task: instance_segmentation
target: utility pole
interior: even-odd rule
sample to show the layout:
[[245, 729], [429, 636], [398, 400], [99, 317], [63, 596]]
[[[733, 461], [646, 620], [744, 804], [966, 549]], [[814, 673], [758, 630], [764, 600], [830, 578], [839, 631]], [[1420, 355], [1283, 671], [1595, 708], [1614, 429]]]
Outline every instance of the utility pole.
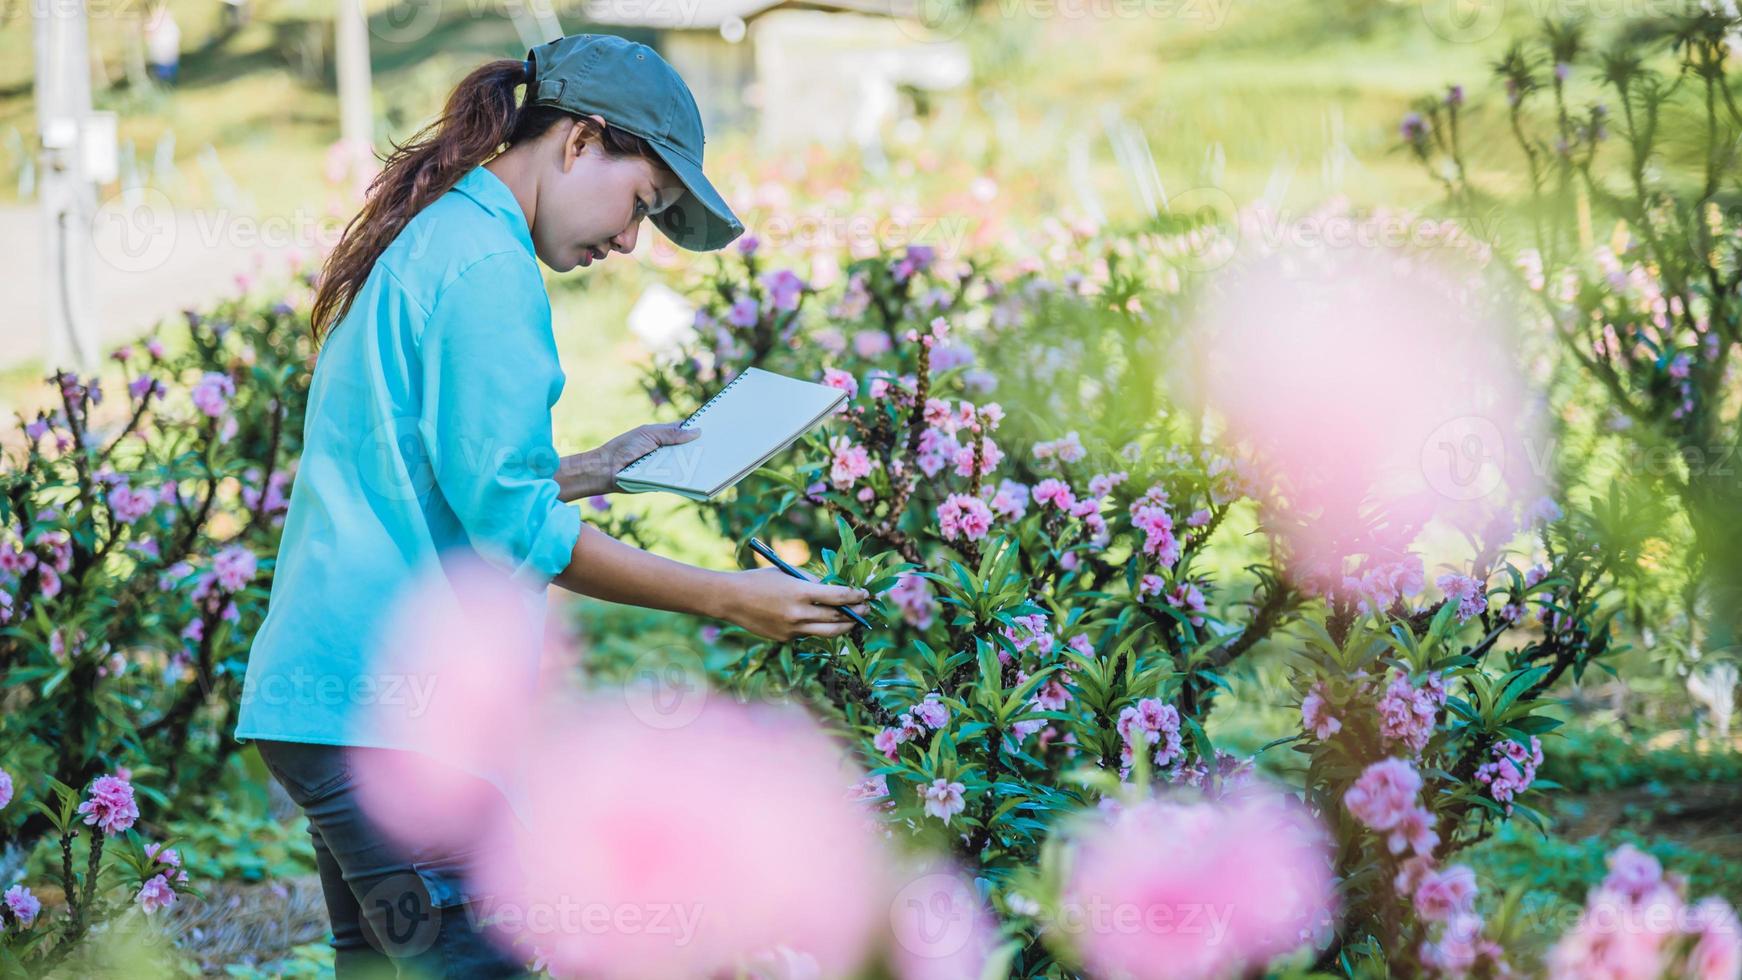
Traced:
[[91, 79], [86, 12], [83, 0], [31, 0], [34, 26], [35, 92], [40, 148], [38, 190], [46, 273], [45, 329], [49, 368], [74, 367], [84, 373], [97, 363], [90, 305], [93, 257], [91, 227], [96, 211], [96, 191], [88, 170], [87, 130], [91, 109]]

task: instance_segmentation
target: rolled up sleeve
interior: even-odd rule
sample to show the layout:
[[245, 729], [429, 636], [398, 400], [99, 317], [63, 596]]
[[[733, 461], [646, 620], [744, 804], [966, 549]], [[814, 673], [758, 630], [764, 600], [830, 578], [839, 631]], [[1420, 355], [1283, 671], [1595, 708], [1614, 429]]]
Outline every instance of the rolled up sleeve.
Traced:
[[545, 586], [566, 568], [582, 526], [579, 507], [560, 501], [550, 413], [565, 382], [552, 333], [548, 299], [534, 261], [528, 255], [503, 252], [475, 261], [440, 291], [421, 335], [423, 399], [420, 427], [438, 488], [478, 554], [529, 586]]

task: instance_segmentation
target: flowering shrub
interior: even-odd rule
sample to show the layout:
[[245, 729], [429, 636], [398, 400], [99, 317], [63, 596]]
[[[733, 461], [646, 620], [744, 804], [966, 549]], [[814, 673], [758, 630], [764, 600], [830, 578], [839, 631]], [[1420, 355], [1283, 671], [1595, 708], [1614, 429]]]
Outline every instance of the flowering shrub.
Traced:
[[[1607, 581], [1615, 556], [1596, 550], [1582, 518], [1538, 502], [1493, 523], [1478, 559], [1436, 578], [1433, 597], [1419, 554], [1367, 556], [1339, 575], [1305, 574], [1279, 539], [1225, 532], [1278, 505], [1262, 464], [1204, 441], [1158, 389], [1149, 365], [1179, 301], [1179, 280], [1124, 257], [1129, 243], [1108, 246], [1055, 282], [1031, 265], [999, 278], [972, 261], [944, 262], [920, 247], [853, 263], [841, 289], [824, 297], [793, 274], [765, 270], [752, 238], [703, 290], [694, 339], [654, 364], [644, 385], [653, 398], [689, 412], [749, 365], [815, 378], [849, 393], [848, 405], [795, 453], [707, 509], [733, 541], [758, 532], [818, 555], [825, 578], [871, 589], [882, 627], [841, 641], [746, 642], [716, 680], [737, 693], [805, 698], [856, 735], [871, 778], [851, 791], [910, 844], [945, 848], [983, 880], [1006, 931], [1021, 940], [1012, 975], [1040, 975], [1065, 964], [1138, 961], [1093, 937], [1064, 937], [1050, 914], [1067, 898], [1062, 823], [1075, 813], [1144, 802], [1152, 776], [1167, 794], [1214, 801], [1253, 784], [1254, 764], [1217, 749], [1206, 729], [1212, 711], [1260, 643], [1295, 651], [1303, 733], [1289, 740], [1306, 759], [1304, 802], [1335, 839], [1322, 870], [1337, 876], [1340, 908], [1296, 908], [1283, 945], [1255, 945], [1268, 955], [1305, 943], [1324, 964], [1370, 958], [1380, 967], [1460, 973], [1484, 957], [1498, 968], [1505, 951], [1472, 931], [1474, 883], [1450, 858], [1512, 815], [1541, 820], [1526, 801], [1552, 720], [1540, 714], [1548, 687], [1611, 653]], [[1540, 561], [1525, 572], [1497, 558], [1513, 526], [1532, 529]], [[1088, 410], [1116, 393], [1120, 406], [1099, 419]], [[1170, 798], [1155, 820], [1194, 812]], [[1244, 578], [1210, 571], [1243, 562]], [[1207, 959], [1206, 974], [1233, 961]]]
[[[1690, 5], [1684, 10], [1651, 11], [1600, 49], [1583, 22], [1550, 20], [1539, 35], [1517, 41], [1495, 66], [1517, 155], [1483, 167], [1514, 170], [1526, 193], [1516, 227], [1494, 229], [1503, 253], [1516, 257], [1515, 276], [1547, 339], [1558, 348], [1562, 382], [1553, 386], [1587, 431], [1563, 441], [1571, 451], [1594, 457], [1613, 447], [1625, 454], [1618, 478], [1642, 481], [1642, 498], [1668, 497], [1687, 515], [1692, 547], [1667, 547], [1663, 556], [1707, 588], [1694, 614], [1714, 627], [1707, 647], [1729, 645], [1742, 632], [1742, 536], [1733, 517], [1742, 499], [1733, 470], [1738, 433], [1737, 401], [1729, 361], [1740, 338], [1742, 244], [1732, 207], [1735, 172], [1728, 150], [1739, 116], [1728, 71], [1741, 17], [1725, 5]], [[1460, 119], [1470, 111], [1461, 86], [1423, 101], [1403, 124], [1405, 146], [1445, 184], [1452, 205], [1466, 215], [1491, 206], [1496, 197], [1472, 179], [1460, 135]], [[1634, 534], [1661, 522], [1649, 506], [1632, 506], [1625, 517]], [[1679, 606], [1680, 596], [1654, 596], [1658, 605]], [[1686, 127], [1665, 124], [1686, 117]]]
[[[59, 859], [45, 875], [58, 890], [55, 908], [45, 910], [41, 885], [28, 882], [9, 886], [0, 900], [0, 963], [8, 974], [41, 975], [70, 964], [69, 959], [78, 955], [81, 941], [99, 924], [134, 909], [147, 917], [175, 904], [180, 894], [192, 891], [179, 852], [166, 841], [145, 842], [136, 828], [140, 815], [135, 788], [126, 769], [93, 779], [84, 794], [54, 779], [45, 780], [49, 800], [33, 799], [30, 806], [48, 823], [59, 842]], [[75, 855], [75, 843], [82, 844], [83, 855]], [[0, 811], [9, 801], [0, 800]]]
[[0, 690], [0, 740], [24, 805], [0, 811], [0, 834], [28, 846], [59, 827], [39, 804], [39, 786], [88, 786], [101, 773], [124, 767], [147, 778], [154, 801], [178, 808], [202, 792], [229, 754], [243, 661], [261, 616], [300, 441], [306, 387], [307, 323], [285, 301], [268, 306], [243, 300], [228, 301], [205, 315], [189, 312], [176, 351], [157, 336], [114, 351], [108, 377], [60, 372], [50, 378], [52, 406], [24, 419], [0, 470]]

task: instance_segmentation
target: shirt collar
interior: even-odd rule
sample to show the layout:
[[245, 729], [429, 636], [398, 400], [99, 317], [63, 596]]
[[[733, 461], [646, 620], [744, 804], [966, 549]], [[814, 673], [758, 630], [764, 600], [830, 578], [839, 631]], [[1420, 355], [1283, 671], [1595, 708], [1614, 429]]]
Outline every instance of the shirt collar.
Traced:
[[529, 255], [536, 255], [526, 215], [512, 191], [503, 181], [481, 163], [464, 175], [453, 188], [470, 198], [486, 211], [508, 225]]

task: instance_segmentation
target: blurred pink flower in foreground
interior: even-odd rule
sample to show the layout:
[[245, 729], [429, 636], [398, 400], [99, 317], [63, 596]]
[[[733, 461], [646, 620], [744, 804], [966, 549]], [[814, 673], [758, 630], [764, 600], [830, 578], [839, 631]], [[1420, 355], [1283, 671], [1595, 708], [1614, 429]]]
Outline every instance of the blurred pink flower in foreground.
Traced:
[[972, 879], [958, 869], [940, 862], [908, 869], [896, 876], [898, 882], [888, 904], [887, 966], [899, 980], [961, 980], [979, 977], [999, 938], [996, 920], [978, 892]]
[[395, 746], [413, 751], [352, 750], [351, 758], [362, 803], [383, 828], [409, 845], [438, 847], [470, 841], [503, 804], [502, 794], [481, 776], [510, 780], [528, 738], [536, 709], [543, 624], [527, 604], [528, 590], [515, 585], [493, 567], [474, 559], [448, 562], [445, 571], [431, 570], [396, 605], [369, 677], [374, 682], [367, 691], [359, 688], [352, 745]]
[[597, 699], [556, 715], [527, 748], [530, 778], [519, 825], [501, 821], [483, 835], [478, 886], [493, 911], [509, 913], [523, 925], [502, 939], [523, 939], [540, 950], [555, 971], [595, 977], [705, 976], [772, 959], [814, 964], [820, 976], [849, 975], [866, 958], [878, 918], [886, 858], [856, 805], [842, 791], [864, 775], [847, 764], [816, 724], [796, 709], [749, 707], [716, 697], [686, 726], [663, 728], [646, 725], [622, 699]]
[[1537, 450], [1526, 381], [1516, 366], [1504, 316], [1480, 271], [1372, 242], [1348, 242], [1349, 247], [1291, 247], [1232, 266], [1209, 294], [1187, 336], [1192, 347], [1177, 362], [1190, 373], [1176, 379], [1189, 400], [1200, 402], [1227, 422], [1229, 437], [1255, 453], [1263, 471], [1277, 479], [1288, 537], [1301, 575], [1342, 586], [1345, 558], [1405, 549], [1430, 520], [1471, 534], [1484, 528], [1493, 512], [1542, 495], [1529, 452]]
[[1307, 813], [1285, 798], [1261, 787], [1248, 794], [1211, 803], [1166, 799], [1150, 800], [1102, 811], [1080, 830], [1075, 860], [1059, 917], [1059, 931], [1075, 946], [1089, 972], [1099, 976], [1190, 978], [1228, 975], [1257, 965], [1298, 946], [1331, 911], [1332, 881], [1327, 838]]

